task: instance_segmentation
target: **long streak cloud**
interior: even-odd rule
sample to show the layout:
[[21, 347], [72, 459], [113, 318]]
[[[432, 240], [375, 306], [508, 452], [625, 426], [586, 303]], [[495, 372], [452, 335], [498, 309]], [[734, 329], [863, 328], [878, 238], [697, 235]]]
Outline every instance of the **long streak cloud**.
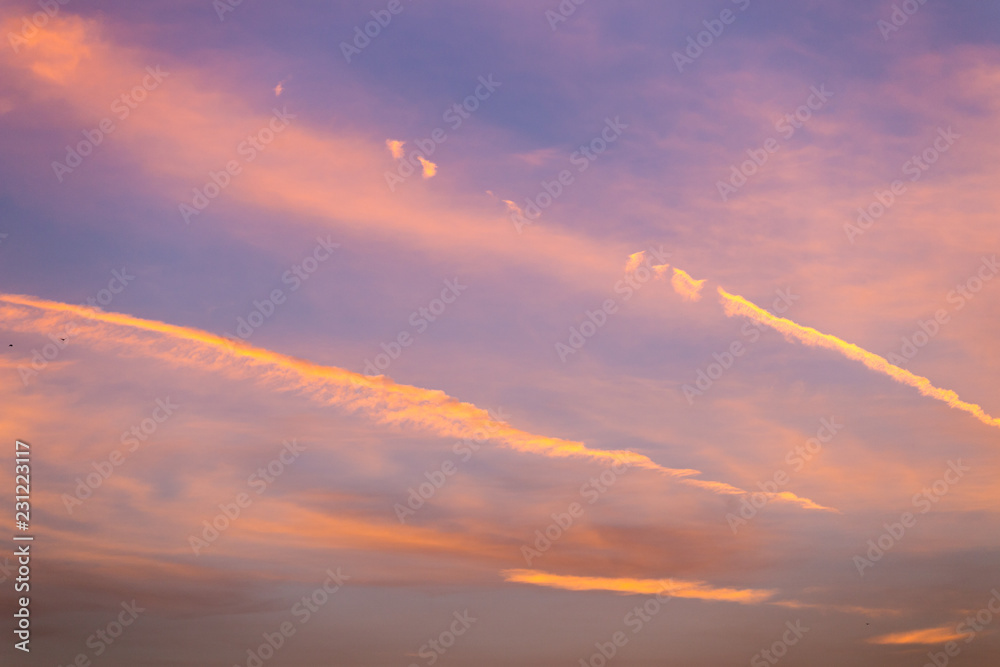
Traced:
[[[399, 384], [384, 376], [369, 377], [337, 367], [325, 366], [224, 338], [201, 330], [22, 295], [1, 294], [0, 321], [7, 330], [47, 333], [72, 326], [72, 340], [85, 339], [96, 348], [112, 348], [121, 353], [128, 350], [181, 364], [270, 383], [285, 391], [297, 391], [319, 402], [362, 413], [382, 424], [423, 429], [444, 437], [489, 439], [515, 450], [556, 458], [576, 457], [608, 464], [616, 462], [658, 471], [684, 483], [719, 494], [744, 494], [748, 492], [725, 483], [686, 478], [700, 474], [699, 470], [667, 468], [656, 463], [644, 455], [626, 450], [589, 449], [584, 443], [528, 433], [495, 418], [486, 410], [452, 397], [441, 391]], [[781, 498], [808, 509], [815, 506], [809, 499]]]
[[646, 595], [657, 594], [674, 597], [737, 602], [745, 604], [756, 604], [766, 601], [775, 594], [774, 590], [717, 588], [700, 581], [692, 581], [622, 578], [559, 575], [537, 570], [512, 569], [501, 572], [507, 582], [523, 583], [573, 591], [588, 591], [601, 590], [630, 595]]
[[1000, 420], [989, 415], [978, 405], [961, 400], [956, 392], [936, 387], [926, 378], [894, 365], [884, 358], [834, 336], [820, 332], [813, 328], [800, 325], [788, 319], [775, 316], [744, 298], [727, 292], [719, 286], [718, 291], [727, 316], [739, 316], [746, 317], [781, 332], [787, 339], [796, 339], [806, 345], [826, 348], [836, 351], [853, 360], [859, 361], [869, 368], [884, 374], [901, 383], [915, 388], [923, 395], [945, 402], [951, 407], [969, 413], [985, 424], [1000, 428]]

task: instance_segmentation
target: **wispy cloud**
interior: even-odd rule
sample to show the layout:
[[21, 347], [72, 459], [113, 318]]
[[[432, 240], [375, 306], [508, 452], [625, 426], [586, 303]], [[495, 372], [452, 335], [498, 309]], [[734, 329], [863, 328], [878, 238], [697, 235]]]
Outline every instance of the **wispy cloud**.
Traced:
[[783, 500], [798, 504], [805, 509], [811, 509], [840, 513], [840, 511], [834, 508], [821, 505], [807, 498], [800, 497], [793, 493], [789, 492], [780, 492], [773, 494], [774, 499]]
[[626, 262], [625, 269], [625, 273], [631, 273], [637, 269], [641, 264], [645, 255], [645, 250], [630, 254]]
[[559, 575], [537, 570], [511, 569], [502, 572], [507, 582], [522, 583], [573, 591], [589, 591], [600, 590], [632, 595], [646, 595], [659, 593], [681, 598], [739, 602], [745, 604], [758, 604], [766, 601], [777, 592], [772, 590], [723, 588], [714, 587], [701, 581], [622, 578]]
[[854, 614], [875, 618], [899, 616], [904, 613], [901, 610], [889, 608], [875, 608], [856, 605], [846, 605], [822, 603], [812, 603], [802, 602], [795, 600], [780, 600], [772, 602], [775, 606], [779, 606], [794, 609], [814, 609], [824, 611], [835, 611], [848, 614]]
[[728, 317], [742, 316], [777, 330], [790, 339], [796, 339], [809, 346], [822, 347], [836, 351], [851, 359], [859, 361], [869, 368], [886, 375], [903, 384], [916, 388], [921, 394], [947, 403], [950, 407], [967, 412], [989, 426], [1000, 427], [1000, 420], [989, 415], [978, 405], [962, 401], [956, 392], [936, 387], [928, 379], [889, 363], [885, 358], [831, 335], [822, 333], [812, 328], [800, 325], [788, 319], [775, 316], [740, 296], [730, 294], [720, 287], [718, 291]]
[[510, 200], [502, 200], [505, 205], [507, 209], [508, 213], [512, 213], [518, 216], [523, 217], [523, 211], [519, 205], [514, 202]]
[[694, 280], [691, 276], [681, 269], [675, 267], [671, 283], [676, 292], [682, 296], [685, 300], [694, 302], [700, 300], [701, 296], [701, 291], [706, 280]]
[[401, 159], [404, 154], [403, 148], [406, 142], [401, 140], [386, 139], [386, 145], [394, 159]]
[[421, 156], [418, 156], [418, 160], [422, 166], [423, 174], [423, 178], [428, 179], [436, 175], [437, 171], [437, 165]]
[[[4, 328], [23, 331], [45, 332], [72, 322], [76, 325], [75, 338], [88, 340], [97, 346], [131, 347], [148, 354], [213, 371], [222, 371], [275, 383], [283, 390], [298, 391], [324, 404], [333, 404], [366, 414], [378, 423], [421, 428], [445, 437], [468, 438], [485, 430], [494, 434], [491, 439], [512, 449], [555, 458], [580, 458], [609, 464], [619, 462], [656, 471], [678, 479], [679, 483], [723, 495], [745, 495], [750, 492], [727, 483], [690, 478], [702, 473], [696, 469], [666, 467], [641, 454], [626, 450], [591, 449], [581, 442], [533, 434], [496, 421], [487, 411], [438, 391], [398, 384], [384, 376], [371, 377], [339, 368], [321, 365], [243, 343], [237, 345], [228, 339], [200, 330], [21, 295], [0, 294], [0, 301], [10, 305], [0, 308]], [[197, 346], [198, 350], [161, 350], [151, 340], [138, 338], [128, 330], [145, 332]], [[791, 493], [764, 494], [809, 509], [829, 509]], [[251, 372], [245, 361], [256, 367], [256, 372]]]
[[[325, 366], [246, 344], [235, 345], [227, 339], [204, 331], [112, 312], [100, 312], [77, 306], [20, 295], [2, 294], [0, 302], [8, 304], [0, 308], [4, 329], [45, 333], [68, 321], [76, 324], [75, 337], [97, 346], [125, 348], [211, 371], [220, 371], [275, 384], [282, 390], [298, 391], [320, 402], [362, 412], [380, 423], [425, 429], [445, 437], [472, 437], [483, 429], [493, 433], [492, 440], [518, 451], [535, 453], [557, 458], [573, 457], [608, 463], [621, 462], [678, 477], [700, 474], [698, 470], [667, 468], [642, 455], [626, 450], [608, 450], [592, 449], [579, 442], [533, 434], [496, 421], [487, 411], [438, 391], [399, 384], [384, 376], [371, 377], [336, 367]], [[183, 343], [198, 349], [164, 348], [163, 343]]]
[[927, 644], [937, 644], [959, 639], [966, 635], [956, 632], [954, 627], [946, 626], [908, 631], [883, 635], [869, 639], [869, 643], [884, 645]]

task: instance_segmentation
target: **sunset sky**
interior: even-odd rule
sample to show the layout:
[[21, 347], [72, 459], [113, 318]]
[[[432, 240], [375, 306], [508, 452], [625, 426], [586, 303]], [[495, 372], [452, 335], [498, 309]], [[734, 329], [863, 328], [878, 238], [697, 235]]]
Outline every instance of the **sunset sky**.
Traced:
[[[0, 431], [5, 442], [0, 477], [9, 533], [14, 536], [15, 439], [31, 444], [31, 593], [15, 593], [15, 541], [0, 550], [2, 665], [297, 667], [636, 665], [987, 666], [1000, 658], [1000, 356], [996, 342], [1000, 316], [1000, 4], [914, 0], [646, 2], [581, 0], [282, 2], [259, 0], [9, 0], [0, 9]], [[30, 653], [15, 649], [13, 612], [30, 596]]]

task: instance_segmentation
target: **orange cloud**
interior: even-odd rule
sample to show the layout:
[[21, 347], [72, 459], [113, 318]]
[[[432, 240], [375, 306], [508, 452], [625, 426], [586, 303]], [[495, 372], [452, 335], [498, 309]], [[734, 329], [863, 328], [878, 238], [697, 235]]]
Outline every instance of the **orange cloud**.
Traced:
[[[535, 267], [579, 288], [606, 289], [606, 271], [613, 272], [608, 241], [595, 241], [558, 227], [534, 229], [533, 243], [527, 245], [516, 235], [496, 235], [494, 213], [456, 204], [454, 193], [413, 188], [400, 197], [385, 197], [384, 164], [378, 154], [386, 140], [375, 143], [351, 132], [310, 127], [305, 120], [297, 120], [226, 188], [224, 197], [266, 210], [279, 211], [292, 223], [312, 226], [317, 219], [329, 228], [364, 234], [379, 230], [430, 252], [472, 262], [469, 248], [477, 249], [475, 264], [479, 270], [507, 270], [512, 265]], [[145, 178], [178, 204], [190, 202], [194, 188], [204, 185], [203, 175], [235, 158], [237, 145], [268, 120], [234, 88], [231, 77], [214, 79], [200, 67], [172, 63], [170, 85], [161, 89], [115, 130], [114, 144], [138, 163]], [[98, 22], [52, 20], [49, 27], [59, 30], [60, 38], [87, 45], [90, 55], [81, 61], [63, 86], [44, 92], [76, 116], [72, 125], [84, 124], [107, 113], [107, 103], [142, 79], [143, 67], [160, 54], [110, 41]], [[42, 80], [29, 66], [31, 60], [0, 50], [0, 69]], [[260, 245], [260, 227], [242, 218], [226, 231]], [[422, 171], [430, 178], [438, 167], [429, 161]], [[83, 35], [71, 39], [68, 35], [81, 30]]]
[[[297, 390], [317, 400], [365, 413], [379, 423], [423, 428], [445, 437], [470, 438], [488, 438], [516, 450], [555, 458], [576, 457], [604, 463], [642, 467], [679, 479], [679, 483], [723, 495], [745, 495], [749, 492], [727, 483], [689, 478], [702, 473], [694, 469], [676, 469], [663, 466], [643, 455], [627, 450], [604, 450], [588, 448], [584, 443], [528, 433], [497, 421], [487, 411], [449, 396], [444, 392], [397, 384], [385, 376], [370, 377], [335, 367], [324, 366], [217, 336], [200, 330], [24, 296], [0, 294], [0, 302], [42, 310], [38, 315], [14, 307], [0, 308], [0, 321], [10, 330], [46, 332], [74, 325], [73, 337], [89, 339], [96, 346], [132, 347], [175, 363], [180, 362], [210, 370], [221, 370], [278, 383], [282, 389]], [[197, 350], [162, 352], [153, 341], [138, 337], [128, 329], [155, 334], [197, 345]], [[771, 499], [791, 502], [804, 508], [835, 511], [789, 492], [767, 494]], [[244, 363], [232, 362], [251, 362], [258, 372], [251, 374]], [[206, 352], [215, 352], [215, 358], [206, 359]]]
[[[582, 443], [528, 433], [497, 421], [486, 411], [471, 404], [461, 402], [443, 392], [398, 384], [383, 376], [369, 377], [343, 369], [320, 365], [243, 343], [237, 346], [227, 339], [201, 330], [19, 295], [0, 295], [0, 301], [10, 305], [0, 308], [4, 328], [21, 331], [46, 332], [73, 323], [73, 339], [85, 339], [96, 346], [133, 347], [151, 355], [209, 370], [226, 370], [233, 374], [252, 375], [262, 380], [274, 382], [286, 390], [297, 390], [317, 400], [366, 413], [380, 423], [423, 428], [446, 437], [472, 437], [486, 432], [492, 439], [518, 451], [539, 453], [551, 457], [578, 457], [606, 463], [618, 462], [654, 470], [676, 477], [700, 474], [698, 470], [665, 468], [643, 455], [625, 450], [592, 450]], [[163, 341], [194, 344], [197, 349], [164, 351], [156, 344]], [[147, 334], [158, 334], [152, 341]]]
[[985, 424], [1000, 428], [1000, 419], [991, 417], [978, 405], [962, 401], [956, 392], [939, 388], [932, 385], [929, 379], [914, 374], [890, 363], [884, 358], [831, 335], [822, 333], [813, 328], [801, 326], [788, 319], [774, 316], [742, 297], [730, 294], [720, 287], [718, 289], [727, 316], [743, 316], [773, 328], [785, 335], [787, 339], [796, 339], [809, 346], [822, 347], [836, 351], [851, 359], [859, 361], [869, 368], [886, 375], [901, 383], [916, 388], [923, 395], [945, 402], [951, 407], [971, 414]]
[[423, 178], [428, 179], [436, 175], [437, 171], [437, 165], [421, 156], [418, 155], [418, 159], [422, 166], [423, 172]]
[[403, 147], [406, 141], [386, 139], [386, 145], [394, 159], [398, 159], [402, 158], [404, 154]]
[[646, 595], [661, 594], [682, 598], [737, 602], [745, 604], [756, 604], [766, 601], [776, 593], [772, 590], [752, 589], [716, 588], [699, 581], [689, 581], [624, 578], [590, 577], [584, 576], [558, 575], [536, 570], [518, 569], [509, 569], [501, 572], [507, 582], [522, 583], [574, 591], [603, 590], [632, 595], [642, 594]]
[[684, 271], [675, 267], [673, 277], [671, 283], [676, 292], [682, 296], [685, 300], [694, 302], [700, 300], [701, 296], [700, 292], [706, 280], [695, 280], [688, 274]]
[[880, 636], [868, 640], [869, 643], [884, 645], [917, 644], [937, 644], [959, 639], [966, 635], [957, 632], [951, 627], [936, 627], [890, 634]]
[[[645, 258], [645, 251], [639, 251], [628, 256], [624, 270], [626, 274], [630, 274], [640, 267]], [[666, 271], [670, 268], [670, 264], [663, 264], [659, 265], [650, 265], [650, 268], [658, 278], [664, 275]]]
[[523, 217], [523, 210], [514, 202], [510, 200], [502, 200], [506, 206], [508, 213], [513, 213], [518, 216]]
[[88, 41], [87, 28], [83, 20], [76, 17], [59, 17], [48, 22], [44, 27], [25, 32], [23, 26], [12, 20], [1, 26], [2, 32], [10, 37], [12, 47], [17, 58], [24, 58], [28, 63], [28, 68], [37, 76], [53, 83], [64, 84], [76, 73], [80, 61], [93, 55]]
[[[821, 505], [807, 498], [800, 497], [791, 492], [766, 493], [760, 492], [771, 501], [783, 501], [796, 504], [805, 509], [825, 511], [840, 513], [839, 510]], [[745, 495], [749, 492], [726, 483], [694, 479], [682, 479], [681, 483], [711, 491], [721, 495]]]
[[645, 251], [640, 251], [629, 255], [629, 256], [625, 266], [625, 273], [630, 273], [636, 270], [641, 264], [645, 254]]
[[780, 492], [775, 494], [769, 494], [774, 499], [783, 500], [798, 504], [805, 509], [813, 509], [823, 511], [828, 511], [836, 513], [841, 513], [837, 509], [820, 505], [807, 498], [800, 497], [793, 493], [789, 492]]
[[[575, 457], [610, 464], [634, 466], [653, 470], [679, 479], [680, 483], [724, 495], [741, 495], [749, 492], [726, 483], [686, 478], [700, 474], [699, 470], [667, 468], [645, 456], [628, 450], [589, 449], [584, 443], [528, 433], [496, 420], [490, 413], [470, 403], [464, 403], [440, 391], [399, 384], [384, 376], [370, 377], [343, 369], [317, 364], [253, 346], [244, 342], [237, 345], [228, 339], [200, 330], [21, 295], [0, 294], [0, 301], [10, 305], [0, 308], [0, 321], [5, 329], [43, 333], [73, 325], [73, 339], [85, 339], [97, 347], [132, 348], [168, 361], [275, 383], [283, 390], [295, 390], [321, 402], [365, 413], [379, 423], [403, 427], [422, 428], [445, 437], [490, 439], [517, 451], [534, 453], [553, 458]], [[786, 493], [774, 495], [778, 499], [794, 502], [807, 509], [822, 508], [811, 501]], [[193, 345], [195, 349], [162, 349], [162, 343], [171, 341]]]
[[814, 609], [826, 611], [831, 610], [843, 613], [861, 615], [874, 618], [898, 616], [902, 614], [901, 610], [886, 608], [875, 608], [853, 605], [846, 605], [815, 603], [806, 603], [793, 600], [782, 600], [771, 603], [777, 606], [795, 609]]

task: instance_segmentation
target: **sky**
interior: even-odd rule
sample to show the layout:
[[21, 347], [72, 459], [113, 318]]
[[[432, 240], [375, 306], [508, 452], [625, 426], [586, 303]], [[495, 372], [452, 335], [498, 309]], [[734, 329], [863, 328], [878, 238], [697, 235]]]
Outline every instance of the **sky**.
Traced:
[[[0, 426], [4, 444], [0, 476], [11, 538], [0, 552], [3, 665], [212, 666], [437, 666], [995, 665], [1000, 652], [1000, 466], [998, 196], [1000, 133], [1000, 5], [912, 0], [650, 2], [389, 0], [354, 2], [7, 0], [0, 7]], [[25, 508], [13, 498], [20, 473], [31, 479]]]

